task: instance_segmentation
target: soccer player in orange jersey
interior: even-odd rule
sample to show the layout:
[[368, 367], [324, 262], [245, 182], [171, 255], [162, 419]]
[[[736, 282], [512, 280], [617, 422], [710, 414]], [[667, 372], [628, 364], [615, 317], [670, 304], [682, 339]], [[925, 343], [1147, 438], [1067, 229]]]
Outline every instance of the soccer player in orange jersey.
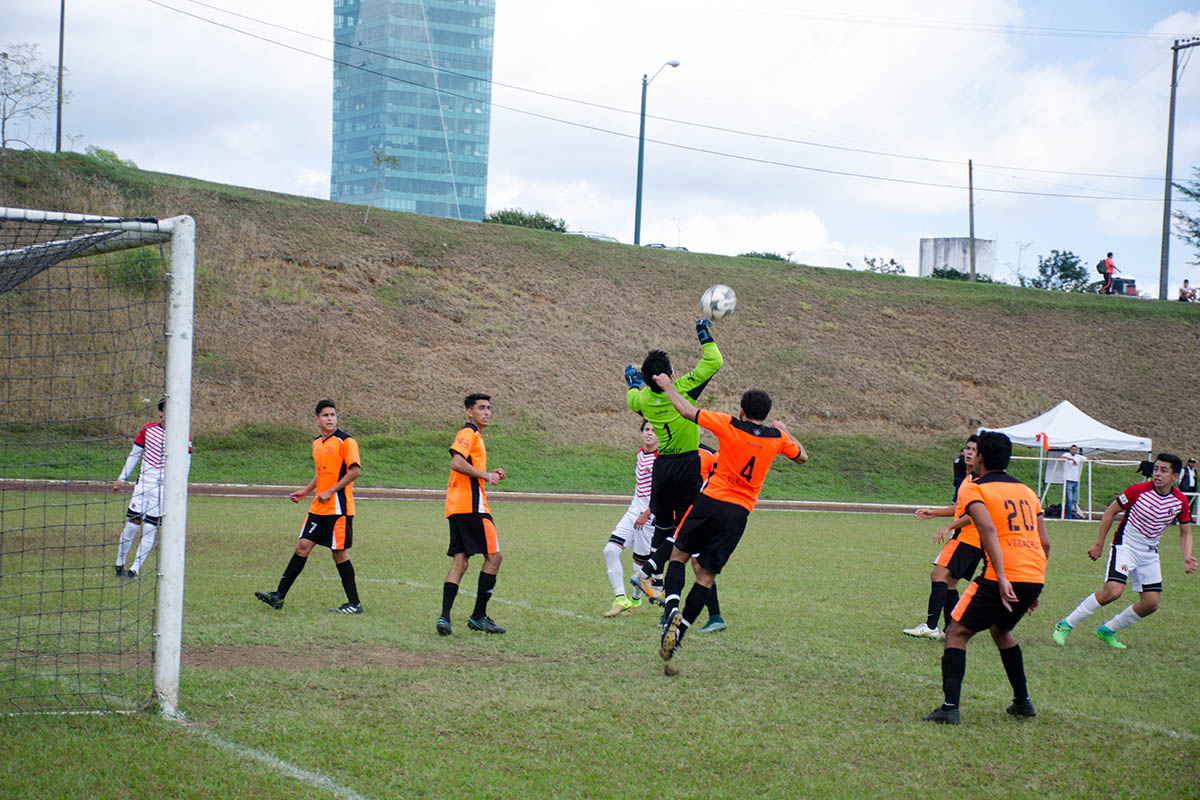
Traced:
[[318, 401], [315, 411], [315, 421], [320, 434], [312, 443], [312, 453], [315, 465], [315, 475], [306, 487], [290, 493], [289, 497], [296, 504], [313, 492], [317, 490], [294, 552], [274, 592], [255, 591], [255, 596], [273, 608], [282, 609], [286, 595], [294, 581], [305, 567], [307, 558], [313, 547], [319, 545], [329, 548], [341, 579], [348, 602], [329, 611], [360, 615], [364, 611], [357, 592], [355, 573], [348, 554], [352, 541], [352, 526], [355, 508], [352, 483], [362, 473], [357, 442], [338, 428], [337, 410], [332, 400]]
[[[954, 517], [955, 521], [937, 531], [934, 538], [935, 543], [945, 543], [935, 560], [930, 575], [931, 586], [927, 608], [927, 619], [916, 627], [903, 629], [904, 635], [944, 640], [945, 632], [951, 622], [951, 614], [958, 600], [958, 581], [972, 578], [984, 552], [979, 545], [978, 533], [970, 523], [961, 502], [956, 500], [955, 504], [940, 508], [918, 508], [914, 514], [921, 520], [937, 517]], [[972, 433], [960, 454], [967, 472], [960, 486], [973, 481], [976, 475], [977, 437]], [[944, 628], [939, 632], [938, 619], [944, 613]]]
[[446, 494], [445, 515], [449, 524], [450, 539], [447, 553], [453, 560], [444, 582], [442, 612], [436, 623], [438, 635], [452, 635], [450, 613], [470, 556], [480, 554], [485, 558], [479, 577], [474, 610], [467, 624], [470, 629], [492, 634], [503, 634], [507, 630], [494, 622], [487, 614], [487, 606], [494, 588], [502, 559], [496, 530], [487, 500], [484, 484], [496, 485], [507, 476], [502, 468], [488, 471], [486, 450], [481, 432], [491, 423], [492, 411], [489, 394], [473, 393], [464, 399], [467, 421], [459, 430], [450, 448], [451, 470]]
[[1045, 570], [1050, 546], [1043, 522], [1043, 511], [1034, 492], [1005, 472], [1011, 459], [1011, 440], [1002, 432], [984, 431], [977, 441], [979, 480], [961, 485], [959, 497], [977, 530], [987, 558], [985, 571], [968, 586], [952, 614], [941, 665], [944, 703], [923, 718], [927, 721], [946, 724], [959, 724], [959, 703], [966, 662], [966, 643], [979, 631], [989, 629], [1015, 696], [1006, 713], [1018, 717], [1035, 717], [1035, 709], [1029, 697], [1021, 650], [1011, 632], [1022, 617], [1035, 608], [1045, 580]]
[[[672, 383], [669, 375], [657, 374], [650, 378], [667, 396], [677, 412], [686, 419], [712, 432], [718, 440], [720, 453], [715, 470], [690, 508], [686, 510], [675, 534], [676, 540], [667, 567], [664, 585], [667, 625], [661, 636], [659, 652], [663, 660], [669, 660], [675, 653], [685, 633], [705, 605], [710, 589], [739, 542], [774, 457], [780, 453], [800, 464], [808, 460], [804, 447], [791, 438], [782, 423], [766, 424], [772, 401], [765, 391], [752, 389], [742, 396], [739, 418], [693, 407]], [[685, 578], [684, 564], [693, 552], [697, 554], [696, 579], [681, 612], [679, 605]]]

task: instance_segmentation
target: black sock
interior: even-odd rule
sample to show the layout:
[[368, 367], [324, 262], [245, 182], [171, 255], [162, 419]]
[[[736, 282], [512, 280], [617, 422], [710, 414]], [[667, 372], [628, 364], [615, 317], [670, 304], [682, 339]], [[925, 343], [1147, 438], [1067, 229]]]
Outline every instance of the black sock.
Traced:
[[682, 614], [685, 627], [689, 627], [699, 615], [705, 604], [711, 590], [698, 582], [694, 583], [685, 601]]
[[479, 576], [477, 595], [474, 609], [472, 617], [477, 620], [483, 619], [487, 613], [487, 606], [496, 582], [496, 574], [490, 574], [482, 571]]
[[446, 581], [443, 585], [443, 599], [441, 617], [448, 620], [460, 585]]
[[717, 587], [715, 581], [709, 592], [706, 603], [706, 607], [710, 617], [720, 617], [720, 608], [717, 591]]
[[947, 584], [942, 581], [931, 581], [931, 586], [927, 608], [927, 619], [926, 624], [928, 628], [935, 629], [938, 627], [938, 619], [945, 605], [948, 588]]
[[957, 707], [960, 700], [962, 682], [965, 672], [966, 651], [961, 648], [945, 648], [942, 660], [942, 680], [946, 707]]
[[285, 597], [294, 581], [303, 570], [306, 564], [307, 557], [293, 553], [279, 582], [276, 592], [281, 599]]
[[947, 584], [947, 588], [944, 611], [944, 625], [943, 630], [948, 630], [952, 621], [952, 613], [959, 600], [959, 593], [956, 587], [952, 588]]
[[678, 608], [681, 594], [685, 580], [684, 563], [677, 561], [670, 561], [667, 565], [664, 584], [664, 601], [665, 613], [669, 616], [673, 610]]
[[337, 568], [348, 602], [352, 605], [358, 606], [360, 602], [356, 587], [355, 572], [350, 560], [348, 560], [336, 564]]
[[1011, 648], [1000, 650], [1001, 660], [1014, 693], [1014, 701], [1020, 702], [1028, 699], [1026, 677], [1023, 666], [1023, 657], [1019, 645], [1015, 645]]
[[[673, 529], [667, 528], [665, 534], [662, 539], [655, 547], [650, 557], [647, 561], [654, 573], [660, 573], [664, 571], [669, 561], [674, 548], [675, 540]], [[659, 529], [656, 528], [656, 536]]]

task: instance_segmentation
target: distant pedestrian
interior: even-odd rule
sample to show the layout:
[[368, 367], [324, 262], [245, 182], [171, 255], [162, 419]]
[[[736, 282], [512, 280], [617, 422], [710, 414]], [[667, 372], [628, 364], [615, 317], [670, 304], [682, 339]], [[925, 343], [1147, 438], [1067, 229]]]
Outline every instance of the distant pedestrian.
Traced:
[[1112, 294], [1113, 275], [1115, 271], [1120, 271], [1115, 265], [1112, 252], [1109, 252], [1102, 263], [1104, 282], [1100, 290], [1101, 293], [1108, 294]]
[[1179, 292], [1178, 301], [1185, 302], [1193, 302], [1197, 300], [1196, 290], [1189, 285], [1188, 279], [1184, 279]]
[[1181, 472], [1177, 484], [1180, 491], [1186, 495], [1192, 511], [1192, 517], [1194, 521], [1198, 518], [1198, 501], [1197, 492], [1198, 488], [1197, 465], [1195, 457], [1189, 459]]

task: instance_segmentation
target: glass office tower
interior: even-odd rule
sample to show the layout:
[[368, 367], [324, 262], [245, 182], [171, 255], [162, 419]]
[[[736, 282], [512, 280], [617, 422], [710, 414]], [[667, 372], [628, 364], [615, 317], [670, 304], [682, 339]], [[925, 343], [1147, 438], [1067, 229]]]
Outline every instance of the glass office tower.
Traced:
[[485, 213], [488, 157], [494, 9], [494, 0], [334, 0], [334, 94], [331, 200], [450, 218], [479, 221]]

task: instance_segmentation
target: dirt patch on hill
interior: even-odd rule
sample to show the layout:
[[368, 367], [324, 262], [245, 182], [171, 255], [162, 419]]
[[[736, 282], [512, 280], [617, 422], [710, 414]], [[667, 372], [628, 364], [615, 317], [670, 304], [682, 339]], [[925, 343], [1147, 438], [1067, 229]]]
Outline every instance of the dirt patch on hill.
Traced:
[[362, 208], [131, 170], [89, 175], [69, 157], [28, 157], [10, 153], [23, 186], [1, 176], [6, 204], [108, 214], [194, 215], [198, 233], [193, 432], [201, 434], [259, 421], [305, 428], [315, 398], [333, 396], [346, 418], [396, 426], [428, 425], [451, 430], [461, 422], [461, 397], [474, 390], [492, 393], [498, 421], [555, 444], [625, 446], [630, 436], [621, 370], [653, 348], [667, 349], [680, 375], [700, 356], [693, 328], [699, 295], [710, 283], [728, 283], [738, 292], [737, 314], [713, 327], [726, 361], [704, 395], [705, 406], [732, 412], [746, 387], [763, 387], [776, 399], [772, 416], [788, 421], [796, 434], [867, 435], [905, 446], [937, 436], [958, 437], [980, 424], [1011, 425], [1067, 400], [1113, 427], [1154, 438], [1156, 446], [1185, 453], [1200, 451], [1200, 415], [1194, 414], [1200, 307], [1117, 297], [1102, 297], [814, 268], [779, 262], [640, 248], [505, 226], [459, 222], [377, 210], [363, 229]]

